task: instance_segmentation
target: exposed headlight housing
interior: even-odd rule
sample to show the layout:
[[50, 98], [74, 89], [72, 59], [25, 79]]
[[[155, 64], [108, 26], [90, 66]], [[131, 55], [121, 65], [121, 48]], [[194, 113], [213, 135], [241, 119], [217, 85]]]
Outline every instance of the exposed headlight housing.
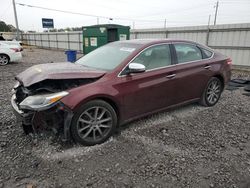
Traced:
[[20, 104], [20, 108], [23, 109], [34, 110], [38, 111], [45, 110], [49, 108], [55, 104], [61, 99], [70, 93], [63, 91], [61, 92], [49, 94], [38, 95], [30, 96], [24, 99]]

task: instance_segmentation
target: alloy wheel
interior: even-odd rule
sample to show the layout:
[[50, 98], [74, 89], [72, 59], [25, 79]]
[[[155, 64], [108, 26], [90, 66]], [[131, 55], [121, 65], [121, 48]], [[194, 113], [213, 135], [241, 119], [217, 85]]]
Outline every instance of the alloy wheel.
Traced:
[[7, 56], [5, 55], [0, 55], [0, 65], [4, 65], [8, 64], [9, 60]]
[[206, 96], [207, 101], [211, 104], [215, 104], [218, 100], [220, 96], [221, 92], [221, 86], [220, 81], [216, 79], [217, 80], [214, 80], [211, 82], [210, 83], [208, 86]]
[[111, 113], [105, 108], [100, 106], [96, 106], [87, 109], [81, 114], [77, 121], [77, 132], [80, 138], [89, 142], [97, 142], [107, 136], [112, 128], [112, 124], [113, 122]]

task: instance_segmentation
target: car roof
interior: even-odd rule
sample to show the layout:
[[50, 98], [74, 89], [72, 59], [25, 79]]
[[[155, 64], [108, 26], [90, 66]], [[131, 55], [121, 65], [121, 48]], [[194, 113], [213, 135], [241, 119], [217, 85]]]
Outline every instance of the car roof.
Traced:
[[200, 46], [201, 47], [210, 51], [212, 51], [214, 50], [205, 45], [198, 43], [194, 41], [187, 40], [181, 39], [175, 39], [167, 38], [165, 39], [135, 39], [120, 41], [113, 42], [113, 43], [120, 44], [128, 44], [135, 45], [143, 47], [146, 47], [151, 45], [165, 43], [178, 42], [183, 43], [187, 43]]
[[117, 42], [124, 43], [130, 43], [132, 44], [147, 45], [160, 43], [175, 42], [184, 42], [197, 44], [197, 43], [192, 41], [179, 39], [134, 39], [130, 40], [120, 41]]

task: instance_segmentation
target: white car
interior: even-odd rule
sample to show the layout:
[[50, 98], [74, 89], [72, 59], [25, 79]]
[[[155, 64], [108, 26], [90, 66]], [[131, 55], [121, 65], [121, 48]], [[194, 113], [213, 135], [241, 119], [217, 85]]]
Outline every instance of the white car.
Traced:
[[10, 62], [20, 61], [22, 58], [22, 54], [19, 46], [17, 45], [10, 45], [0, 42], [0, 66], [8, 64]]
[[23, 47], [21, 46], [22, 42], [20, 41], [12, 40], [10, 41], [6, 40], [2, 40], [4, 41], [0, 41], [0, 43], [6, 44], [9, 45], [13, 45], [18, 46], [21, 51], [23, 51]]

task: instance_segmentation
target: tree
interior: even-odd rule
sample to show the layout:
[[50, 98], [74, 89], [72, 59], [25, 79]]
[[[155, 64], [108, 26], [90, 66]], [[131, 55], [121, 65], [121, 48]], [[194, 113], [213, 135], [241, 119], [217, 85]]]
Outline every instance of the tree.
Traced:
[[[9, 27], [12, 32], [16, 32], [17, 30], [13, 25], [9, 24], [7, 26]], [[20, 29], [19, 31], [21, 31]]]
[[0, 32], [11, 32], [11, 29], [5, 22], [1, 21], [0, 22]]

